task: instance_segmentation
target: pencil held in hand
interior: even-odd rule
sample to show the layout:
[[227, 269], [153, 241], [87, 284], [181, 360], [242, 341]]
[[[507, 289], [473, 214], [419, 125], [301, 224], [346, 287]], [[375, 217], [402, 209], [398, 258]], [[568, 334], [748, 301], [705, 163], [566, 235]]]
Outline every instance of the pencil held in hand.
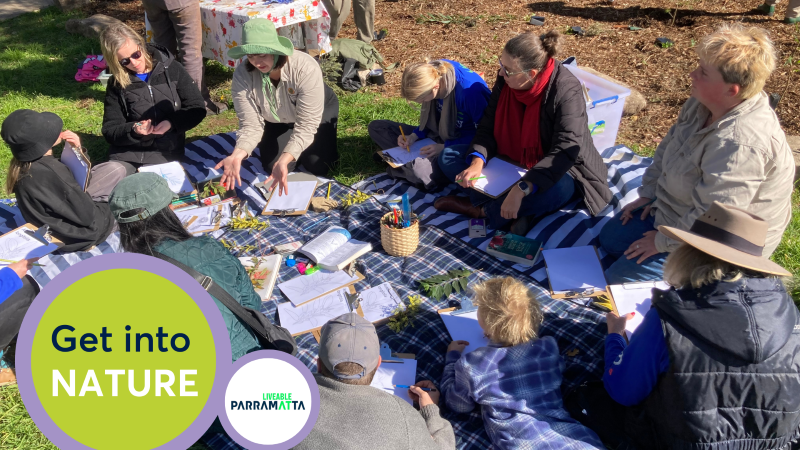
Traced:
[[410, 143], [409, 145], [408, 140], [406, 137], [402, 128], [402, 126], [399, 126], [399, 128], [403, 137], [403, 138], [406, 143], [406, 148], [409, 153], [410, 153]]
[[[435, 389], [416, 386], [418, 388], [426, 392], [437, 392], [437, 390]], [[413, 386], [405, 385], [394, 385], [394, 387], [399, 388], [405, 388], [409, 389]]]

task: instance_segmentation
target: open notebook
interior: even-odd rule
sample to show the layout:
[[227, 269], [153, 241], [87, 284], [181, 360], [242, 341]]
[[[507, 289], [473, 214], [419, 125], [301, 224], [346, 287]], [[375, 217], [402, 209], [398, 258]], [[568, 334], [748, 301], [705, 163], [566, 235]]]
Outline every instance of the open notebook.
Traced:
[[322, 269], [333, 271], [341, 270], [358, 257], [372, 250], [372, 244], [352, 239], [350, 234], [346, 229], [336, 226], [330, 227], [321, 234], [301, 247], [298, 252], [306, 255]]

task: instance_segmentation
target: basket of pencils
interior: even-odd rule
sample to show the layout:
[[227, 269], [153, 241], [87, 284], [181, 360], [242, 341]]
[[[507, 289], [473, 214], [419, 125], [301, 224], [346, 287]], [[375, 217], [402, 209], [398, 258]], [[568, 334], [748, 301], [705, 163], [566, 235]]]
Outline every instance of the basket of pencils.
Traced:
[[384, 250], [390, 255], [403, 257], [411, 255], [417, 249], [419, 242], [419, 223], [417, 218], [413, 217], [408, 226], [404, 226], [404, 222], [398, 218], [396, 210], [383, 216], [381, 220], [381, 239]]

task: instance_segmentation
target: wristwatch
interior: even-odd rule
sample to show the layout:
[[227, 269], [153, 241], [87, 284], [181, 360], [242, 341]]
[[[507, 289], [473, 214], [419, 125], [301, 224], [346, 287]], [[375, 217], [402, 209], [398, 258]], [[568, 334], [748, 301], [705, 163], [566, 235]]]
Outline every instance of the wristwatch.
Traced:
[[517, 186], [523, 193], [526, 196], [530, 194], [532, 189], [532, 185], [529, 183], [525, 181], [520, 181], [517, 185]]

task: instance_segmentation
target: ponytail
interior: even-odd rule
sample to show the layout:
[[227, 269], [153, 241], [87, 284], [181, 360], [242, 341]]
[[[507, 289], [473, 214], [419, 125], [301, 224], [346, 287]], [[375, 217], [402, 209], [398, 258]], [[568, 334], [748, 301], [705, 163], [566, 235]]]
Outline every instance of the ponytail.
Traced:
[[413, 64], [404, 69], [401, 86], [401, 96], [407, 100], [411, 101], [415, 101], [426, 94], [430, 92], [439, 81], [448, 71], [454, 72], [453, 66], [447, 62], [436, 60], [426, 60], [425, 62]]
[[540, 36], [530, 32], [517, 35], [506, 43], [504, 50], [510, 57], [516, 60], [519, 66], [523, 71], [528, 72], [532, 70], [541, 70], [546, 65], [550, 58], [554, 58], [559, 54], [563, 40], [561, 33], [557, 30], [553, 30]]

